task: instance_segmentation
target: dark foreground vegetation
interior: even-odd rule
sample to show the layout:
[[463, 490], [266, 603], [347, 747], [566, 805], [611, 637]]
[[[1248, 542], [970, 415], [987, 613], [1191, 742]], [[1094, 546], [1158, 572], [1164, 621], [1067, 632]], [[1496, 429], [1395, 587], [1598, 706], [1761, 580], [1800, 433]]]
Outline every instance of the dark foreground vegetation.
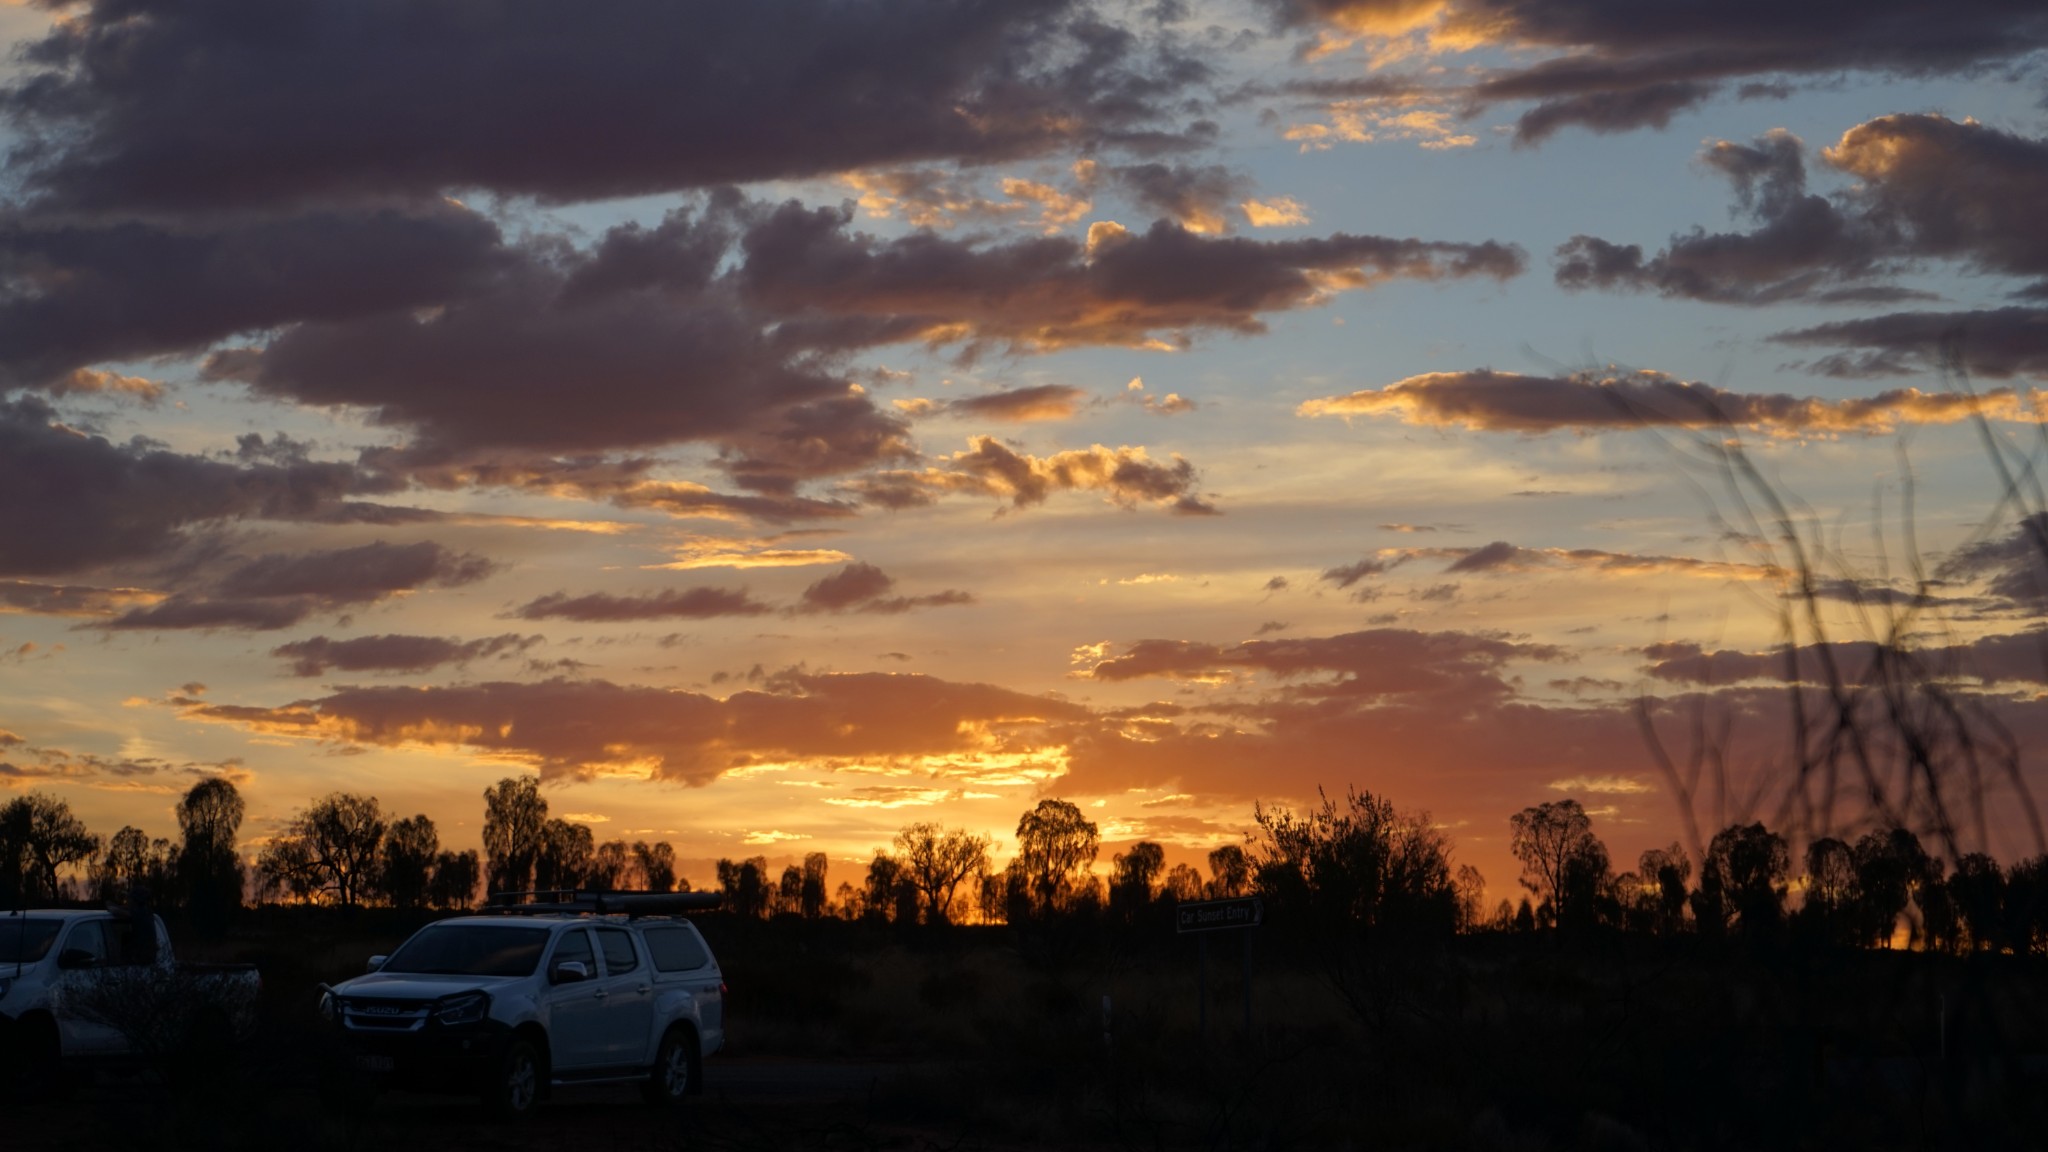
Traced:
[[[93, 841], [48, 797], [17, 799], [11, 812], [38, 805], [1, 877], [47, 901], [68, 887], [34, 838], [58, 829], [80, 843], [88, 896], [154, 885], [186, 960], [255, 962], [264, 976], [255, 1034], [241, 1045], [154, 1051], [147, 1066], [77, 1086], [70, 1101], [40, 1091], [7, 1110], [19, 1147], [104, 1148], [150, 1140], [203, 1148], [576, 1147], [1698, 1149], [1761, 1148], [2010, 1148], [2043, 1146], [2048, 1113], [2048, 864], [1964, 854], [1951, 869], [1902, 826], [1808, 840], [1800, 854], [1761, 822], [1729, 825], [1694, 854], [1674, 843], [1617, 874], [1584, 809], [1570, 799], [1527, 807], [1507, 820], [1527, 899], [1484, 907], [1484, 883], [1428, 818], [1361, 791], [1299, 811], [1260, 807], [1252, 837], [1211, 853], [1206, 874], [1141, 841], [1096, 874], [1099, 832], [1076, 805], [1049, 798], [1020, 817], [1015, 858], [996, 870], [981, 836], [915, 823], [828, 898], [821, 855], [772, 878], [763, 859], [719, 863], [726, 910], [700, 918], [730, 983], [728, 1067], [764, 1061], [867, 1069], [761, 1097], [712, 1089], [681, 1117], [575, 1093], [528, 1128], [492, 1127], [465, 1101], [379, 1102], [314, 1017], [315, 987], [353, 975], [430, 919], [467, 906], [479, 871], [514, 889], [542, 880], [613, 886], [585, 831], [551, 818], [530, 780], [506, 780], [486, 792], [486, 860], [441, 852], [423, 816], [393, 840], [372, 800], [337, 793], [312, 805], [251, 864], [231, 850], [241, 802], [224, 780], [197, 785], [180, 806], [182, 844]], [[1177, 902], [1258, 895], [1267, 923], [1199, 938], [1174, 934]], [[632, 845], [618, 880], [677, 887], [667, 853]], [[466, 885], [435, 885], [443, 866]]]
[[[1339, 941], [1308, 921], [1273, 918], [1262, 928], [1209, 939], [1207, 1035], [1202, 1032], [1197, 943], [1161, 925], [1058, 919], [987, 928], [710, 915], [699, 919], [727, 971], [732, 1049], [717, 1064], [781, 1061], [859, 1063], [874, 1071], [863, 1090], [750, 1097], [712, 1089], [676, 1118], [647, 1109], [629, 1097], [567, 1093], [527, 1130], [490, 1126], [476, 1105], [456, 1098], [365, 1101], [313, 1018], [313, 986], [356, 972], [424, 920], [423, 914], [381, 909], [260, 908], [204, 957], [256, 961], [266, 973], [258, 1033], [245, 1047], [163, 1075], [124, 1076], [6, 1109], [10, 1147], [109, 1148], [150, 1141], [206, 1148], [1210, 1148], [1627, 1149], [2039, 1147], [2048, 1128], [2048, 963], [2019, 956], [1846, 949], [1822, 943], [1641, 935], [1606, 929]], [[1252, 1027], [1244, 1029], [1247, 957]]]

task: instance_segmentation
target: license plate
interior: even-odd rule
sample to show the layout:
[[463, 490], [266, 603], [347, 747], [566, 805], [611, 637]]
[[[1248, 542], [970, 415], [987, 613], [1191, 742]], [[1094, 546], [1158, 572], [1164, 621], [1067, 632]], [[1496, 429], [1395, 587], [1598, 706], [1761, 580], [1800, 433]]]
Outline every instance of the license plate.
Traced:
[[393, 1071], [395, 1066], [394, 1060], [391, 1056], [379, 1054], [358, 1054], [357, 1059], [358, 1067], [364, 1071], [378, 1073], [387, 1073]]

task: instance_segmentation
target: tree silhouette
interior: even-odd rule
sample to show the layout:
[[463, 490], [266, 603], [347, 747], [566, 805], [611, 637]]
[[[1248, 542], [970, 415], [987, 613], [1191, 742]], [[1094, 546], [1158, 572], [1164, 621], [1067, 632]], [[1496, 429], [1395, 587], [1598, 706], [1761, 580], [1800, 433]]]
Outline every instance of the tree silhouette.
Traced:
[[1176, 864], [1168, 871], [1164, 885], [1165, 895], [1177, 903], [1200, 901], [1203, 897], [1203, 882], [1198, 870], [1186, 864]]
[[776, 885], [774, 914], [787, 913], [800, 915], [803, 891], [803, 871], [799, 864], [793, 863], [785, 866]]
[[1728, 904], [1739, 920], [1743, 934], [1758, 938], [1770, 936], [1781, 925], [1785, 885], [1790, 863], [1790, 852], [1783, 839], [1758, 822], [1745, 825], [1733, 825], [1715, 834], [1708, 848], [1709, 863], [1721, 882]]
[[1610, 861], [1606, 848], [1597, 838], [1593, 838], [1566, 860], [1560, 892], [1553, 911], [1559, 927], [1575, 931], [1586, 929], [1604, 920], [1616, 919], [1619, 909], [1611, 894], [1613, 883]]
[[265, 900], [278, 892], [296, 900], [312, 900], [325, 890], [324, 875], [310, 839], [293, 831], [289, 825], [264, 844], [256, 860], [259, 893]]
[[542, 823], [534, 864], [534, 887], [542, 890], [577, 888], [584, 884], [590, 871], [595, 853], [594, 837], [589, 827], [557, 818], [550, 818]]
[[335, 791], [292, 817], [282, 832], [267, 845], [258, 863], [262, 872], [281, 879], [297, 893], [327, 892], [344, 908], [359, 904], [375, 876], [386, 827], [377, 798]]
[[1873, 830], [1857, 840], [1852, 849], [1857, 876], [1858, 902], [1857, 921], [1861, 942], [1889, 948], [1899, 918], [1917, 886], [1930, 880], [1939, 881], [1938, 868], [1913, 832], [1903, 827]]
[[1456, 894], [1458, 911], [1458, 930], [1462, 932], [1476, 931], [1483, 925], [1485, 913], [1484, 908], [1486, 884], [1482, 873], [1474, 865], [1464, 864], [1457, 868], [1453, 886]]
[[721, 858], [716, 865], [718, 881], [725, 898], [726, 906], [737, 915], [748, 918], [760, 918], [768, 913], [772, 894], [766, 857], [755, 857], [737, 862]]
[[108, 840], [104, 854], [89, 867], [88, 880], [97, 898], [107, 902], [123, 901], [133, 887], [141, 885], [160, 898], [170, 898], [175, 877], [175, 852], [170, 841], [163, 838], [151, 839], [141, 830], [132, 826], [125, 826]]
[[534, 866], [541, 849], [542, 830], [547, 820], [547, 803], [539, 794], [538, 777], [522, 776], [502, 779], [484, 791], [486, 807], [483, 835], [489, 889], [495, 892], [529, 891], [533, 883]]
[[587, 879], [590, 888], [600, 891], [617, 890], [623, 885], [633, 865], [629, 848], [623, 840], [612, 840], [597, 845], [593, 852]]
[[431, 819], [423, 814], [391, 822], [380, 852], [380, 886], [388, 899], [396, 906], [404, 908], [418, 907], [426, 902], [430, 877], [439, 848], [438, 833]]
[[863, 901], [866, 917], [887, 922], [896, 906], [895, 895], [903, 870], [899, 862], [885, 851], [877, 850], [866, 869]]
[[1683, 930], [1689, 885], [1692, 869], [1691, 860], [1682, 846], [1675, 842], [1665, 848], [1645, 850], [1639, 859], [1638, 874], [1641, 883], [1654, 890], [1655, 908], [1654, 929], [1661, 934], [1675, 934]]
[[900, 862], [903, 876], [912, 884], [923, 899], [924, 919], [927, 924], [948, 924], [956, 892], [962, 882], [989, 869], [989, 839], [964, 830], [948, 830], [935, 823], [921, 822], [904, 827], [895, 837], [896, 859]]
[[1353, 791], [1342, 809], [1324, 795], [1321, 805], [1300, 816], [1285, 809], [1255, 806], [1254, 818], [1259, 830], [1252, 864], [1256, 888], [1283, 913], [1301, 914], [1305, 921], [1333, 929], [1348, 922], [1367, 931], [1383, 928], [1422, 934], [1449, 934], [1456, 927], [1457, 899], [1450, 868], [1448, 844], [1425, 813], [1401, 814], [1389, 802], [1368, 792]]
[[1591, 820], [1574, 798], [1528, 807], [1510, 818], [1511, 832], [1510, 850], [1523, 864], [1522, 884], [1538, 899], [1539, 907], [1548, 904], [1554, 916], [1562, 909], [1569, 880], [1576, 880], [1575, 892], [1584, 887], [1585, 874], [1593, 869], [1582, 859], [1597, 851], [1603, 869], [1607, 854], [1591, 830]]
[[440, 852], [436, 858], [429, 886], [429, 900], [437, 908], [467, 909], [474, 900], [482, 869], [477, 852], [472, 849], [459, 852]]
[[1251, 882], [1251, 866], [1249, 858], [1241, 845], [1226, 844], [1211, 851], [1207, 856], [1211, 877], [1207, 891], [1211, 898], [1224, 899], [1243, 896], [1249, 891]]
[[672, 845], [665, 841], [651, 844], [644, 841], [635, 841], [630, 850], [642, 886], [651, 892], [667, 892], [676, 890], [679, 878]]
[[1849, 947], [1860, 939], [1857, 875], [1855, 859], [1849, 844], [1835, 837], [1822, 837], [1809, 843], [1804, 858], [1806, 890], [1798, 918], [1805, 928], [1830, 944]]
[[233, 782], [219, 776], [196, 783], [179, 801], [176, 811], [182, 838], [176, 874], [194, 927], [203, 934], [214, 935], [223, 932], [241, 906], [244, 878], [243, 867], [236, 849], [236, 837], [246, 811], [244, 802]]
[[1017, 829], [1019, 846], [1017, 858], [1027, 876], [1037, 909], [1044, 913], [1054, 909], [1077, 873], [1084, 872], [1094, 863], [1099, 851], [1099, 829], [1095, 823], [1086, 819], [1077, 805], [1049, 797], [1021, 816]]
[[1948, 887], [1961, 924], [1967, 934], [1969, 950], [1974, 951], [1999, 948], [2005, 936], [2006, 877], [1995, 860], [1985, 853], [1968, 853], [1959, 858], [1948, 881]]
[[821, 852], [806, 853], [803, 859], [798, 909], [804, 919], [817, 919], [823, 916], [827, 908], [827, 879], [829, 860], [826, 854]]
[[1133, 923], [1142, 918], [1155, 902], [1164, 879], [1164, 848], [1156, 843], [1142, 840], [1133, 844], [1129, 851], [1113, 856], [1109, 895], [1111, 913], [1125, 923]]
[[18, 898], [50, 900], [60, 895], [59, 871], [67, 866], [90, 859], [100, 849], [99, 839], [91, 834], [63, 800], [40, 792], [31, 792], [0, 805], [0, 884], [11, 883]]
[[2016, 953], [2025, 956], [2048, 950], [2048, 854], [2015, 863], [2006, 873], [2005, 914], [2005, 938]]

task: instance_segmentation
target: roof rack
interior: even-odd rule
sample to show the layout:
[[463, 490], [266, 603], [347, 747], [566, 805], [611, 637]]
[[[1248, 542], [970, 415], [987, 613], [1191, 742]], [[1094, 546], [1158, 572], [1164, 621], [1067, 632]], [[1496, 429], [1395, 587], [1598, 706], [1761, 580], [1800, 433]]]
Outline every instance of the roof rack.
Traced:
[[721, 905], [723, 896], [718, 892], [587, 891], [576, 889], [549, 889], [492, 893], [481, 913], [504, 915], [576, 914], [581, 915], [625, 915], [630, 919], [652, 915], [674, 915], [713, 911]]

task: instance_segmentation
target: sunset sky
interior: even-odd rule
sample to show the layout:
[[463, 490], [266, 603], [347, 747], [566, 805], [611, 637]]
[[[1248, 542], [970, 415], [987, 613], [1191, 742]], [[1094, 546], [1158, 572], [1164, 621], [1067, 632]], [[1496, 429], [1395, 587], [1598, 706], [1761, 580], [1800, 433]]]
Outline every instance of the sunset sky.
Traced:
[[[1822, 605], [1843, 640], [1870, 639], [1856, 608], [1910, 590], [1912, 548], [1937, 580], [1919, 642], [1952, 649], [1954, 685], [2021, 740], [2048, 733], [2037, 567], [1939, 347], [1951, 337], [1994, 434], [2034, 447], [2032, 391], [2048, 371], [2048, 9], [2035, 0], [1647, 3], [1642, 0], [793, 0], [580, 4], [502, 0], [108, 0], [6, 7], [0, 248], [0, 787], [60, 794], [103, 836], [127, 822], [170, 836], [177, 793], [224, 772], [248, 797], [247, 849], [313, 797], [342, 788], [436, 819], [447, 847], [476, 847], [486, 785], [538, 771], [551, 807], [607, 839], [669, 839], [698, 885], [717, 856], [831, 854], [835, 885], [912, 820], [987, 831], [1007, 858], [1018, 814], [1046, 795], [1082, 804], [1112, 853], [1147, 837], [1187, 862], [1244, 833], [1255, 801], [1291, 805], [1354, 785], [1432, 813], [1499, 898], [1515, 894], [1506, 817], [1527, 804], [1577, 797], [1623, 868], [1683, 827], [1636, 719], [1642, 701], [1683, 754], [1695, 709], [1725, 728], [1736, 795], [1700, 799], [1702, 826], [1776, 812], [1789, 729], [1777, 701], [1773, 574], [1699, 449], [1731, 435], [1827, 538]], [[2006, 859], [2039, 851], [2011, 789], [1991, 796], [1982, 844]]]

